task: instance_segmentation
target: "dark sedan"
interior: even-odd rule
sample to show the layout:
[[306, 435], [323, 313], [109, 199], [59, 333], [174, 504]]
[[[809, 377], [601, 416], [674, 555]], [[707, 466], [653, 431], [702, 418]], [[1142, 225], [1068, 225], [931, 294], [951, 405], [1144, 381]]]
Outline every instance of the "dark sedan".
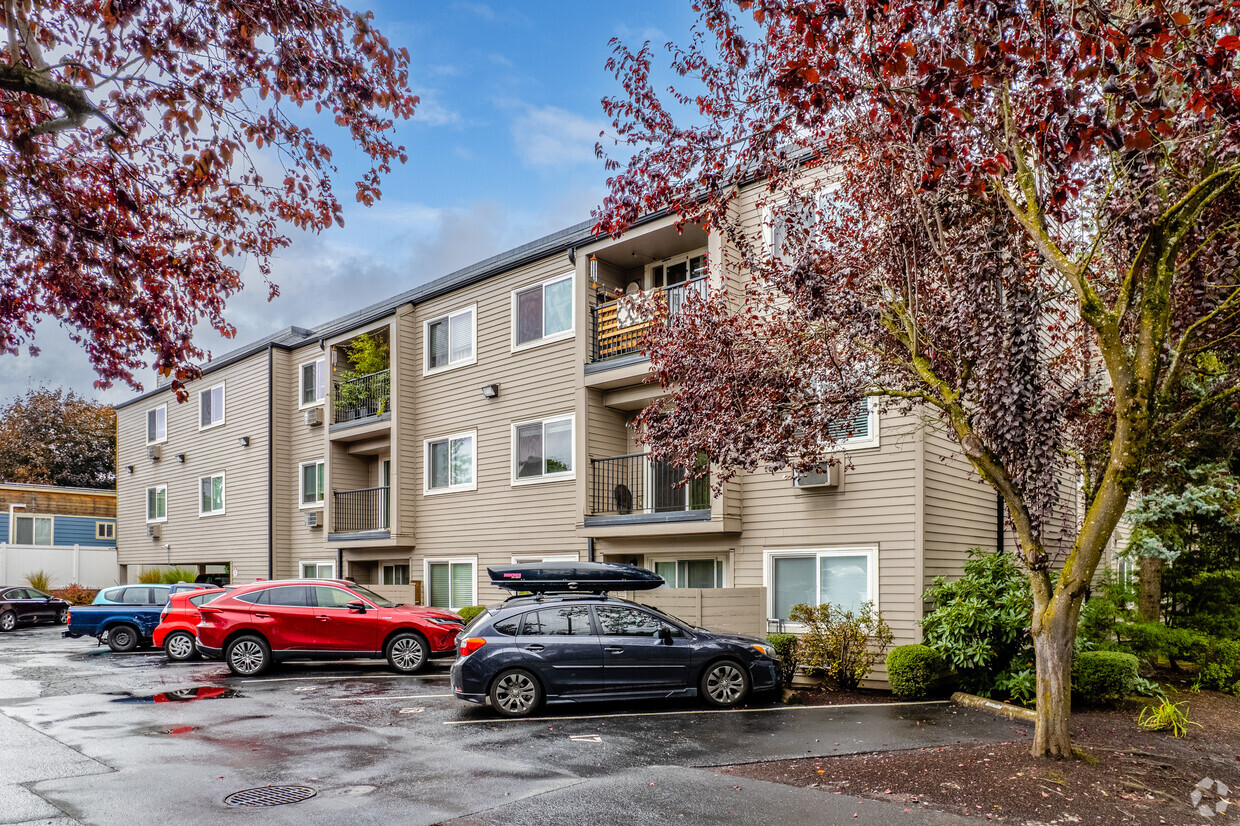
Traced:
[[31, 624], [43, 622], [62, 624], [66, 623], [71, 605], [68, 601], [49, 595], [29, 586], [0, 586], [0, 632], [11, 631], [20, 624]]
[[656, 609], [605, 595], [550, 595], [517, 597], [480, 616], [458, 636], [458, 658], [450, 671], [453, 696], [473, 703], [489, 703], [501, 716], [527, 716], [544, 702], [555, 703], [697, 696], [713, 707], [730, 707], [744, 702], [752, 692], [772, 690], [779, 686], [780, 664], [772, 648], [760, 639], [711, 632], [685, 624]]

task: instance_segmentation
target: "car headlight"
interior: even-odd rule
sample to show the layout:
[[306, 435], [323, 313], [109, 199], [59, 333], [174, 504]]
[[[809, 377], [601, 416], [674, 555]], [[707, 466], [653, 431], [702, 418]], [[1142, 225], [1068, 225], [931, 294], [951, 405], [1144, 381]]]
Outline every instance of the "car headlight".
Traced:
[[439, 625], [446, 625], [464, 626], [459, 620], [437, 617], [428, 618], [431, 623]]
[[751, 647], [760, 653], [772, 659], [776, 659], [776, 654], [773, 648], [768, 645], [754, 643]]

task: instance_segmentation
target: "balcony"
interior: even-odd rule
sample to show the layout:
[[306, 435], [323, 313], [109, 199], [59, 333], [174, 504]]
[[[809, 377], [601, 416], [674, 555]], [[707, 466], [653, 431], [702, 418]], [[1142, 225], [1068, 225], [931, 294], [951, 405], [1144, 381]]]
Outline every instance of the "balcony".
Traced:
[[708, 291], [708, 278], [704, 275], [676, 285], [649, 290], [598, 304], [591, 310], [594, 332], [592, 362], [597, 363], [641, 353], [642, 336], [654, 321], [654, 298], [662, 294], [667, 305], [668, 318], [673, 319], [679, 314], [692, 294], [705, 299]]
[[390, 486], [380, 486], [355, 490], [333, 491], [332, 516], [332, 529], [327, 538], [331, 541], [341, 541], [357, 539], [386, 539], [390, 537]]
[[387, 369], [338, 382], [333, 385], [333, 424], [355, 423], [390, 414], [391, 402], [391, 383], [390, 370]]
[[591, 471], [589, 499], [589, 514], [585, 519], [586, 526], [709, 521], [711, 517], [711, 495], [709, 475], [686, 481], [684, 471], [665, 461], [651, 460], [646, 452], [590, 460]]

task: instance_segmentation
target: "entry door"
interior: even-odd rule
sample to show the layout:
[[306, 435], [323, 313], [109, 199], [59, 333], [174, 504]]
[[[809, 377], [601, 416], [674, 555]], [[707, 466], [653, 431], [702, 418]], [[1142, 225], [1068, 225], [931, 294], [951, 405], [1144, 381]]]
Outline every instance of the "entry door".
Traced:
[[518, 647], [527, 663], [543, 680], [549, 694], [561, 696], [603, 692], [604, 688], [604, 664], [601, 643], [592, 626], [588, 606], [565, 604], [546, 608], [524, 614], [522, 627], [517, 641]]
[[[603, 653], [605, 686], [608, 692], [671, 690], [689, 688], [692, 659], [692, 653], [687, 639], [679, 628], [669, 625], [651, 613], [635, 608], [620, 606], [595, 606]], [[660, 628], [666, 625], [673, 635], [671, 646], [663, 643], [658, 634]]]

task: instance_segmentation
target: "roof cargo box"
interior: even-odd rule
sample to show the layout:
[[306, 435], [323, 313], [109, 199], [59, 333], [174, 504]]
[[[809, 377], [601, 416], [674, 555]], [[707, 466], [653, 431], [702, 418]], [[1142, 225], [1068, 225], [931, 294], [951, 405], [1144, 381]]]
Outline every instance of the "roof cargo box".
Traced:
[[507, 590], [536, 593], [557, 592], [587, 592], [598, 593], [616, 590], [649, 590], [666, 584], [662, 577], [646, 569], [627, 564], [598, 562], [548, 562], [544, 563], [527, 563], [488, 567], [487, 571], [493, 585]]

